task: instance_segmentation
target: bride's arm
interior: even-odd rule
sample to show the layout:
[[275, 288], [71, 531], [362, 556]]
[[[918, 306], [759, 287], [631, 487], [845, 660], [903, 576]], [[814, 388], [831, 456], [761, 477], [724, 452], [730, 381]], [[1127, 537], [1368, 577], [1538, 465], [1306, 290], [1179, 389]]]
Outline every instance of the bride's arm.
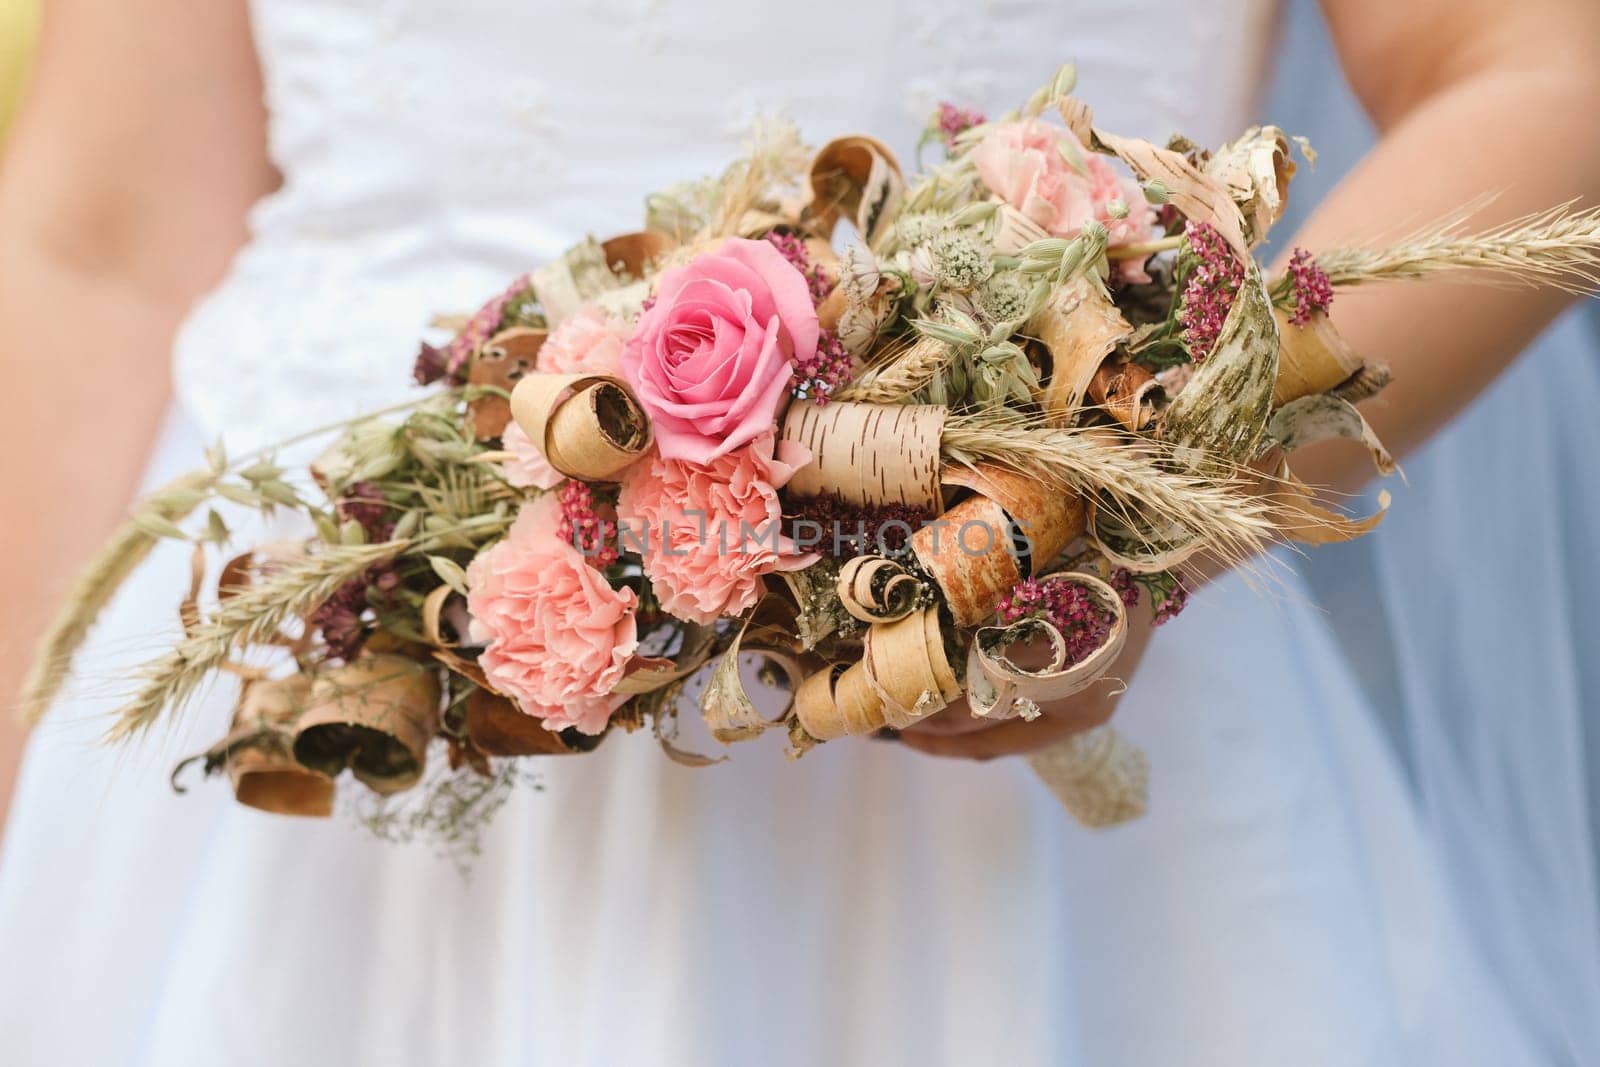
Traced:
[[[1574, 199], [1593, 205], [1600, 200], [1600, 5], [1592, 0], [1322, 0], [1351, 86], [1382, 134], [1379, 143], [1325, 201], [1294, 242], [1314, 251], [1351, 243], [1352, 236], [1395, 236], [1493, 192], [1498, 198], [1471, 220], [1480, 229]], [[1366, 357], [1391, 364], [1394, 382], [1364, 408], [1380, 435], [1398, 455], [1418, 447], [1481, 392], [1573, 298], [1562, 293], [1438, 281], [1342, 292], [1330, 312], [1344, 335]], [[1296, 458], [1295, 472], [1311, 483], [1355, 488], [1370, 475], [1370, 464], [1339, 448]]]
[[240, 0], [59, 0], [47, 6], [35, 79], [0, 165], [0, 375], [6, 400], [0, 426], [0, 691], [0, 827], [23, 740], [11, 706], [36, 641], [72, 575], [117, 522], [136, 486], [168, 396], [167, 351], [179, 320], [193, 300], [216, 280], [244, 236], [245, 210], [276, 180], [266, 156], [260, 80], [244, 5]]
[[[1347, 77], [1382, 135], [1377, 146], [1331, 195], [1291, 245], [1330, 249], [1363, 237], [1398, 236], [1494, 192], [1501, 195], [1471, 221], [1482, 228], [1577, 198], [1600, 202], [1600, 5], [1593, 0], [1322, 0]], [[1341, 293], [1331, 312], [1342, 332], [1364, 356], [1391, 364], [1394, 383], [1364, 407], [1380, 435], [1398, 455], [1417, 447], [1464, 407], [1572, 300], [1563, 293], [1435, 281]], [[905, 735], [908, 745], [939, 755], [985, 758], [1032, 750], [1105, 719], [1116, 706], [1109, 682], [1050, 709], [1037, 723], [1013, 721], [991, 726], [951, 713]], [[1354, 449], [1311, 450], [1295, 457], [1296, 474], [1311, 483], [1353, 489], [1371, 474], [1370, 463]], [[1115, 674], [1131, 677], [1149, 633], [1142, 622]]]

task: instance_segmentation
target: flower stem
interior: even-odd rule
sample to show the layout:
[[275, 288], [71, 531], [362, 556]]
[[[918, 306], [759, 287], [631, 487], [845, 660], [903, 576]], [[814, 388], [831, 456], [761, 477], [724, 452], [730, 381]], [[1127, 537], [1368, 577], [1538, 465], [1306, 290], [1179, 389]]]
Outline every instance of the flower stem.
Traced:
[[1157, 240], [1108, 248], [1107, 257], [1113, 260], [1140, 259], [1160, 252], [1179, 248], [1184, 242], [1184, 235], [1175, 235]]

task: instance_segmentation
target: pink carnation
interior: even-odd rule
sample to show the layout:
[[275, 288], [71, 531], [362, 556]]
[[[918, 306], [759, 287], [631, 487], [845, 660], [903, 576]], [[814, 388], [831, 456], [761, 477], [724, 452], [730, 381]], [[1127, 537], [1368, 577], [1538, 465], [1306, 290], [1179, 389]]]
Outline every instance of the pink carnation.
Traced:
[[774, 443], [771, 433], [702, 465], [654, 455], [630, 468], [623, 481], [617, 509], [624, 523], [624, 544], [641, 543], [644, 568], [665, 610], [678, 618], [703, 624], [748, 610], [760, 599], [764, 574], [802, 569], [817, 560], [817, 553], [805, 554], [779, 532], [781, 513], [777, 492], [811, 456], [804, 448], [785, 441], [773, 459]]
[[467, 570], [470, 639], [486, 645], [478, 660], [490, 683], [553, 731], [573, 727], [588, 735], [602, 733], [611, 713], [627, 699], [613, 693], [638, 645], [634, 608], [637, 595], [630, 589], [612, 590], [603, 575], [556, 535], [560, 514], [554, 496], [545, 496], [523, 508], [505, 538], [479, 553]]
[[500, 462], [501, 469], [508, 483], [517, 488], [551, 489], [566, 477], [549, 464], [540, 448], [536, 446], [519, 424], [514, 420], [509, 422], [502, 436], [502, 448], [511, 454], [511, 458]]
[[794, 364], [813, 359], [818, 342], [819, 325], [807, 278], [769, 242], [730, 238], [719, 247], [661, 275], [652, 305], [642, 315], [621, 354], [622, 373], [651, 419], [661, 457], [705, 465], [775, 430], [777, 415], [791, 384]]
[[[1088, 221], [1096, 220], [1106, 227], [1112, 247], [1149, 241], [1155, 229], [1156, 215], [1135, 181], [1119, 174], [1104, 156], [1087, 151], [1070, 131], [1034, 118], [999, 124], [973, 149], [972, 158], [981, 180], [996, 195], [1055, 236], [1074, 237]], [[1149, 281], [1139, 261], [1122, 262], [1124, 280]], [[1083, 159], [1082, 172], [1068, 162], [1065, 151]], [[1126, 208], [1126, 218], [1115, 218], [1112, 209], [1120, 204]]]
[[537, 356], [538, 369], [545, 372], [620, 375], [622, 349], [628, 335], [627, 327], [592, 305], [585, 305], [561, 322], [549, 335]]

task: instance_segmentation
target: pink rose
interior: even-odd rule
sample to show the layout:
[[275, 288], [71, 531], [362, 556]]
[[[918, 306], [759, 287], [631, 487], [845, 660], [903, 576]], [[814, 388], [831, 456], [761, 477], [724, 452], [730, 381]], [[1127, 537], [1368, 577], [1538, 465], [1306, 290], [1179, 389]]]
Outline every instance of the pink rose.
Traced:
[[[972, 158], [980, 178], [992, 192], [1055, 236], [1072, 237], [1092, 218], [1107, 227], [1110, 247], [1149, 241], [1154, 231], [1156, 216], [1135, 180], [1119, 174], [1105, 156], [1085, 150], [1070, 131], [1035, 118], [999, 124], [973, 149]], [[1140, 262], [1123, 261], [1123, 278], [1132, 281], [1148, 281]], [[1069, 163], [1063, 151], [1072, 152], [1084, 162], [1082, 172]], [[1114, 218], [1113, 207], [1119, 204], [1126, 208], [1126, 218]]]
[[622, 349], [628, 335], [627, 327], [593, 305], [585, 305], [564, 320], [552, 331], [539, 351], [537, 358], [537, 370], [555, 373], [620, 375]]
[[478, 660], [491, 684], [552, 730], [574, 727], [587, 734], [602, 733], [611, 713], [627, 699], [613, 693], [638, 645], [632, 589], [612, 590], [602, 573], [589, 565], [578, 551], [556, 535], [560, 509], [551, 495], [523, 507], [505, 538], [479, 553], [467, 570], [470, 639], [487, 644]]
[[775, 444], [770, 432], [736, 451], [726, 452], [702, 465], [654, 455], [630, 468], [624, 476], [617, 510], [624, 523], [624, 543], [642, 543], [643, 566], [665, 610], [681, 619], [705, 624], [720, 616], [740, 614], [760, 600], [765, 573], [803, 569], [818, 559], [816, 553], [804, 554], [779, 531], [781, 512], [777, 492], [810, 457], [809, 451], [788, 441], [778, 446], [779, 458], [771, 458]]
[[521, 488], [551, 489], [566, 477], [550, 465], [539, 447], [535, 445], [518, 423], [514, 420], [507, 424], [502, 436], [502, 448], [513, 456], [500, 464], [501, 470], [508, 483], [514, 487]]
[[661, 274], [653, 305], [641, 316], [621, 356], [623, 375], [652, 421], [660, 454], [664, 459], [708, 463], [774, 430], [778, 413], [791, 384], [793, 363], [814, 358], [820, 330], [807, 279], [768, 242], [731, 238], [714, 251]]

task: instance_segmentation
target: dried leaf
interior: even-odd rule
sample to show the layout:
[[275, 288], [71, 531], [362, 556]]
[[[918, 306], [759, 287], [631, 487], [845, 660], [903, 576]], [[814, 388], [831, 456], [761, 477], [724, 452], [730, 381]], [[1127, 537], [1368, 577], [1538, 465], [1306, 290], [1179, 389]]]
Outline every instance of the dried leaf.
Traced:
[[800, 683], [799, 663], [782, 651], [770, 648], [753, 648], [749, 650], [762, 656], [782, 670], [789, 680], [789, 696], [780, 712], [770, 719], [762, 715], [745, 689], [740, 660], [746, 638], [752, 635], [752, 628], [761, 612], [758, 605], [718, 662], [701, 696], [702, 714], [714, 737], [725, 743], [753, 738], [786, 718], [794, 691]]
[[1251, 243], [1259, 243], [1282, 215], [1286, 205], [1289, 184], [1297, 169], [1290, 156], [1289, 140], [1283, 131], [1274, 126], [1251, 128], [1238, 139], [1222, 147], [1206, 162], [1203, 173], [1226, 189], [1243, 214]]
[[906, 616], [915, 608], [921, 583], [898, 563], [882, 556], [864, 555], [851, 558], [837, 572], [835, 595], [846, 611], [856, 619], [869, 624], [891, 622]]
[[1159, 148], [1147, 141], [1120, 137], [1095, 128], [1093, 142], [1118, 156], [1143, 180], [1161, 182], [1171, 202], [1191, 221], [1211, 223], [1243, 261], [1249, 258], [1249, 246], [1244, 233], [1244, 220], [1229, 191], [1213, 179], [1200, 172], [1182, 155], [1168, 149]]
[[[1100, 578], [1084, 573], [1062, 573], [1039, 579], [1043, 585], [1076, 585], [1088, 591], [1113, 620], [1103, 644], [1077, 663], [1068, 664], [1066, 639], [1054, 625], [1044, 620], [1028, 620], [1004, 627], [986, 627], [977, 631], [969, 650], [967, 671], [968, 701], [974, 715], [990, 719], [1031, 718], [1039, 714], [1039, 704], [1074, 696], [1099, 679], [1114, 665], [1127, 639], [1126, 609], [1118, 593]], [[1008, 657], [1008, 651], [1015, 646], [1026, 645], [1041, 634], [1049, 641], [1051, 659], [1041, 668], [1022, 667]]]
[[1041, 402], [1049, 419], [1058, 424], [1068, 421], [1078, 413], [1091, 380], [1105, 359], [1133, 332], [1098, 279], [1079, 274], [1054, 291], [1044, 307], [1027, 324], [1026, 330], [1039, 338], [1050, 352], [1052, 365]]
[[833, 558], [823, 557], [809, 567], [796, 571], [782, 572], [782, 578], [795, 602], [795, 634], [801, 651], [809, 651], [840, 629], [839, 613], [849, 606], [841, 604], [837, 584], [840, 579], [840, 566]]
[[1161, 426], [1161, 437], [1173, 445], [1176, 459], [1198, 472], [1226, 472], [1256, 456], [1270, 416], [1273, 390], [1277, 375], [1280, 340], [1276, 318], [1259, 269], [1252, 260], [1214, 349], [1167, 408]]
[[1275, 495], [1281, 515], [1279, 525], [1284, 536], [1301, 543], [1315, 545], [1346, 542], [1365, 535], [1380, 523], [1391, 503], [1391, 495], [1385, 490], [1378, 495], [1379, 510], [1364, 519], [1356, 520], [1318, 504], [1311, 488], [1293, 476], [1285, 462], [1281, 462], [1276, 474], [1278, 484]]
[[1330, 395], [1320, 394], [1305, 397], [1287, 404], [1275, 413], [1268, 424], [1265, 441], [1269, 445], [1277, 445], [1287, 454], [1314, 443], [1336, 439], [1359, 441], [1366, 446], [1377, 470], [1386, 476], [1399, 470], [1391, 455], [1358, 409], [1348, 401]]

